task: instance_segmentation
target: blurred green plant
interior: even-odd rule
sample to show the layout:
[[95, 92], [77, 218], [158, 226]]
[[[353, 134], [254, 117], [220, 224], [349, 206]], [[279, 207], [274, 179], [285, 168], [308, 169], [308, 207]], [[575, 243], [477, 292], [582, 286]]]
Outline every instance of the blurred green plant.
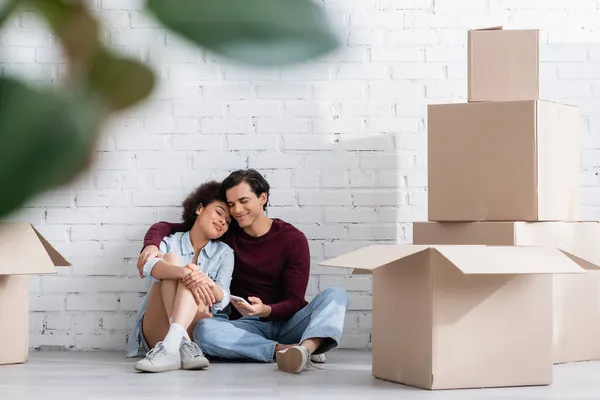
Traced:
[[[154, 76], [150, 68], [138, 61], [119, 55], [102, 45], [99, 39], [99, 25], [82, 0], [6, 0], [0, 6], [0, 26], [21, 7], [34, 8], [45, 18], [53, 34], [59, 38], [69, 67], [68, 75], [58, 88], [36, 89], [17, 79], [0, 76], [0, 206], [0, 217], [9, 213], [40, 192], [70, 182], [93, 161], [93, 153], [102, 124], [111, 114], [140, 103], [150, 95], [154, 87]], [[328, 25], [324, 12], [313, 0], [147, 0], [146, 5], [149, 12], [168, 29], [186, 38], [193, 43], [235, 62], [258, 66], [282, 66], [301, 62], [315, 58], [334, 50], [338, 45], [337, 38]]]

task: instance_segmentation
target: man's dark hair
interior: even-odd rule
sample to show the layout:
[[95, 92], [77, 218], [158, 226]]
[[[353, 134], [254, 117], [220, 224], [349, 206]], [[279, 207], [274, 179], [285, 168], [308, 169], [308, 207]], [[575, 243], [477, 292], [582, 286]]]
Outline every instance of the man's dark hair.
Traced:
[[224, 196], [224, 191], [222, 191], [222, 184], [213, 180], [202, 184], [191, 193], [188, 196], [182, 203], [183, 209], [182, 218], [187, 230], [191, 229], [197, 217], [196, 212], [199, 206], [205, 207], [215, 201], [222, 201], [226, 203], [226, 200]]
[[269, 198], [270, 186], [266, 179], [257, 171], [254, 169], [246, 169], [244, 170], [238, 170], [231, 173], [222, 183], [222, 188], [223, 196], [225, 196], [226, 191], [238, 185], [243, 182], [246, 182], [250, 187], [252, 192], [259, 196], [263, 193], [266, 193], [267, 200], [262, 210], [266, 210]]

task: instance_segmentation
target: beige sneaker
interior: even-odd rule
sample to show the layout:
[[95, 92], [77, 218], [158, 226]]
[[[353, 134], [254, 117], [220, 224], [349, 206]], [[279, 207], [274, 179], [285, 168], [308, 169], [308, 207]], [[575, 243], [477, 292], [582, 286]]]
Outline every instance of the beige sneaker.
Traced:
[[326, 357], [325, 353], [320, 353], [322, 354], [316, 354], [318, 355], [312, 354], [310, 357], [311, 362], [319, 364], [322, 364], [326, 362]]
[[301, 346], [295, 346], [276, 352], [276, 360], [278, 368], [283, 371], [291, 373], [298, 373], [304, 370], [308, 369], [312, 366], [308, 349]]
[[209, 363], [208, 359], [204, 355], [200, 348], [196, 343], [186, 339], [187, 338], [183, 338], [180, 347], [181, 363], [182, 369], [187, 370], [191, 370], [204, 369], [208, 367]]

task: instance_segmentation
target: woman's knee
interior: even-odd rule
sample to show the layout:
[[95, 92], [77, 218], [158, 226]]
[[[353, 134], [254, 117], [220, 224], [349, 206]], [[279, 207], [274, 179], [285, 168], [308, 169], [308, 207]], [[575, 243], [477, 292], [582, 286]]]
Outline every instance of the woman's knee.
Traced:
[[168, 252], [163, 255], [163, 260], [178, 265], [182, 264], [181, 263], [181, 256], [178, 254], [174, 252]]

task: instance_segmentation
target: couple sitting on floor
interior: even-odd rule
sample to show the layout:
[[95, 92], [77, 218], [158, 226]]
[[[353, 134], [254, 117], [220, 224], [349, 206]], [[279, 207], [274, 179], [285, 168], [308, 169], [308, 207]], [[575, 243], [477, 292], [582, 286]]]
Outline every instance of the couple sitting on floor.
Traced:
[[289, 223], [267, 217], [265, 211], [269, 196], [269, 184], [261, 174], [253, 169], [234, 171], [221, 183], [212, 181], [199, 186], [183, 203], [183, 222], [178, 224], [160, 222], [153, 225], [144, 238], [144, 248], [138, 260], [139, 276], [150, 278], [152, 283], [136, 319], [127, 343], [127, 357], [136, 357], [141, 346], [148, 354], [134, 366], [138, 371], [159, 372], [181, 369], [205, 369], [209, 363], [205, 355], [222, 359], [243, 359], [264, 362], [277, 362], [278, 369], [296, 374], [309, 367], [312, 361], [324, 361], [324, 353], [338, 345], [341, 336], [349, 297], [342, 288], [326, 289], [307, 304], [305, 297], [310, 271], [310, 258], [308, 242], [304, 234]]

